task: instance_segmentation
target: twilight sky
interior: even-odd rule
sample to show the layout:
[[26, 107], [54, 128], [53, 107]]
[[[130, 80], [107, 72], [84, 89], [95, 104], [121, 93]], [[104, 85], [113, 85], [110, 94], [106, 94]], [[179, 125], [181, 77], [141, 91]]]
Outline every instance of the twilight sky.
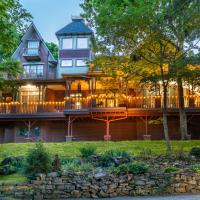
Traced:
[[56, 30], [57, 31], [66, 25], [71, 22], [71, 16], [75, 16], [79, 15], [82, 11], [79, 5], [82, 1], [83, 0], [20, 0], [20, 1], [24, 8], [26, 8], [32, 15], [34, 19], [33, 20], [38, 29], [45, 41], [57, 43], [57, 39], [55, 35]]

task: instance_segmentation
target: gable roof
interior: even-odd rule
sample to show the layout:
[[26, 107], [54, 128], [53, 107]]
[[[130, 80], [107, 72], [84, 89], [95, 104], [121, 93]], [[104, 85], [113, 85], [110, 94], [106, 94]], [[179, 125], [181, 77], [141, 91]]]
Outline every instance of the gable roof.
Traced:
[[93, 31], [85, 24], [83, 19], [81, 18], [72, 18], [72, 22], [58, 31], [56, 33], [57, 38], [59, 36], [71, 35], [75, 35], [79, 34], [79, 35], [83, 34], [92, 35], [93, 33]]
[[15, 51], [12, 56], [12, 59], [17, 60], [18, 57], [20, 52], [21, 48], [23, 48], [26, 41], [29, 40], [34, 39], [31, 36], [34, 31], [36, 32], [37, 38], [41, 41], [43, 46], [48, 53], [49, 51], [49, 61], [52, 62], [57, 62], [56, 60], [48, 48], [44, 40], [38, 30], [33, 22], [32, 22], [28, 28], [26, 32], [23, 37], [22, 36], [21, 42], [17, 49]]

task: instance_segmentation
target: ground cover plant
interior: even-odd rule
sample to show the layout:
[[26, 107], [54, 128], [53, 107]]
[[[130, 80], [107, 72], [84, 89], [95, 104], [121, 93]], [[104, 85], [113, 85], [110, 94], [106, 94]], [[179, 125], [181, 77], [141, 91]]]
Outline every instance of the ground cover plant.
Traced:
[[[20, 182], [27, 181], [29, 177], [33, 178], [38, 173], [42, 173], [57, 172], [58, 174], [65, 173], [102, 173], [125, 174], [129, 173], [137, 175], [143, 174], [150, 172], [161, 171], [167, 173], [175, 173], [181, 170], [189, 169], [189, 170], [199, 174], [200, 164], [198, 156], [199, 141], [173, 141], [173, 148], [174, 150], [171, 155], [166, 154], [165, 149], [164, 141], [126, 141], [122, 142], [80, 142], [58, 143], [41, 143], [9, 144], [1, 145], [1, 156], [0, 165], [11, 160], [10, 165], [15, 168], [11, 175], [0, 175], [0, 182]], [[15, 163], [19, 158], [20, 162]], [[13, 150], [14, 151], [10, 151], [9, 147]], [[57, 167], [54, 166], [56, 163]]]

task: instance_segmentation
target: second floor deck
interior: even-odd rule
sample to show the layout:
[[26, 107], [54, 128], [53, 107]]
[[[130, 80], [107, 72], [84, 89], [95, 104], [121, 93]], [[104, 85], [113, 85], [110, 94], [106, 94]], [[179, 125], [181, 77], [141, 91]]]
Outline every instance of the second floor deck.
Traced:
[[[86, 98], [73, 97], [75, 98], [65, 98], [65, 100], [58, 102], [39, 102], [19, 103], [21, 102], [0, 103], [0, 117], [7, 116], [17, 117], [18, 115], [22, 115], [26, 116], [31, 115], [42, 115], [46, 114], [58, 116], [60, 113], [60, 116], [69, 115], [89, 115], [94, 112], [97, 113], [113, 113], [120, 112], [125, 110], [131, 116], [137, 116], [144, 115], [148, 116], [155, 115], [162, 115], [162, 106], [163, 98], [160, 96], [134, 97], [126, 97], [122, 103], [118, 98], [99, 98], [95, 96], [90, 97]], [[185, 96], [185, 107], [187, 112], [189, 112], [200, 115], [200, 96], [194, 95], [192, 96]], [[178, 97], [172, 96], [167, 98], [167, 104], [168, 110], [170, 114], [178, 114]]]

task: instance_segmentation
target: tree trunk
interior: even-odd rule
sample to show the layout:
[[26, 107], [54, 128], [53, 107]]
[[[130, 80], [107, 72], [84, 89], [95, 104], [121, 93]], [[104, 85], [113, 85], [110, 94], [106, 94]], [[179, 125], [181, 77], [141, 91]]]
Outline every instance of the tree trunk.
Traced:
[[167, 149], [168, 154], [170, 152], [171, 152], [172, 149], [169, 136], [168, 126], [167, 111], [167, 87], [168, 86], [164, 85], [166, 83], [163, 83], [163, 121], [164, 135], [166, 143]]
[[187, 139], [187, 118], [185, 110], [184, 102], [184, 98], [183, 87], [181, 78], [179, 78], [177, 79], [178, 89], [178, 96], [179, 110], [180, 120], [180, 124], [181, 138], [182, 140]]

